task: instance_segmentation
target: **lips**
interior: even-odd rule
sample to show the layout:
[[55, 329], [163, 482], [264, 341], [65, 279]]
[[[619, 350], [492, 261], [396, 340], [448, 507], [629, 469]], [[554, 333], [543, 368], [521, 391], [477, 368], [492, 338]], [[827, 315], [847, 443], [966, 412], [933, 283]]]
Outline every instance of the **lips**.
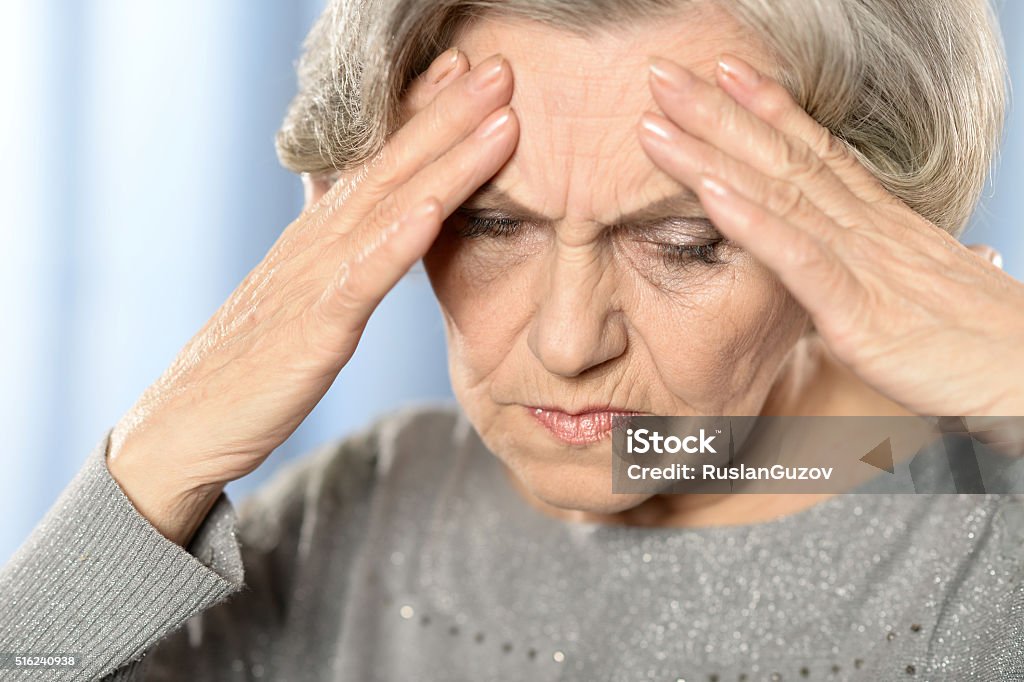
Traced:
[[612, 430], [614, 417], [644, 414], [640, 412], [603, 408], [597, 408], [571, 413], [554, 408], [540, 407], [528, 407], [531, 416], [561, 442], [572, 445], [584, 445], [597, 442], [608, 436]]

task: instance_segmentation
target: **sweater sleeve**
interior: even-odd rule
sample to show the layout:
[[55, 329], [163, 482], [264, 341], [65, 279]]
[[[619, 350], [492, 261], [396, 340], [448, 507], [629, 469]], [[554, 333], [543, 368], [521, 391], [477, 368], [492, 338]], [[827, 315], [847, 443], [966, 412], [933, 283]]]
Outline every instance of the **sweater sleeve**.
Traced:
[[[0, 572], [0, 678], [15, 680], [140, 680], [144, 679], [144, 652], [193, 616], [228, 598], [243, 587], [243, 564], [235, 532], [235, 510], [224, 492], [218, 498], [186, 550], [163, 536], [139, 513], [109, 473], [105, 462], [111, 431], [107, 432], [40, 522]], [[30, 667], [15, 658], [25, 656], [75, 656], [75, 664], [68, 667]]]
[[[347, 564], [356, 556], [365, 531], [367, 507], [376, 477], [382, 420], [340, 439], [332, 440], [286, 464], [236, 507], [222, 492], [186, 549], [165, 538], [138, 512], [106, 468], [109, 430], [28, 538], [0, 572], [0, 680], [97, 680], [129, 682], [243, 682], [272, 677], [273, 657], [300, 660], [287, 647], [308, 637], [295, 619], [316, 608], [324, 576], [344, 577]], [[55, 656], [76, 655], [76, 665], [68, 668], [15, 667], [15, 656]], [[320, 550], [335, 547], [337, 555]]]

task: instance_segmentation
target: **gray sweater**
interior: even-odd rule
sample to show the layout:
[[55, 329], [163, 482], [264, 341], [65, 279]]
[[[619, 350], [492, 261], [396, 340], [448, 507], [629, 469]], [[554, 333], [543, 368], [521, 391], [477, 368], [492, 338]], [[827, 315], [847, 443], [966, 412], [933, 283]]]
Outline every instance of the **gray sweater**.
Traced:
[[[226, 494], [220, 497], [186, 551], [163, 537], [137, 512], [106, 469], [106, 436], [22, 547], [0, 573], [0, 650], [5, 656], [2, 680], [298, 680], [654, 680], [711, 682], [773, 680], [1024, 680], [1024, 503], [1010, 495], [906, 494], [847, 494], [773, 521], [752, 525], [690, 529], [646, 528], [563, 522], [539, 512], [518, 496], [457, 405], [445, 403], [406, 408], [286, 466], [236, 510]], [[13, 654], [78, 654], [77, 667], [28, 671], [13, 665]]]

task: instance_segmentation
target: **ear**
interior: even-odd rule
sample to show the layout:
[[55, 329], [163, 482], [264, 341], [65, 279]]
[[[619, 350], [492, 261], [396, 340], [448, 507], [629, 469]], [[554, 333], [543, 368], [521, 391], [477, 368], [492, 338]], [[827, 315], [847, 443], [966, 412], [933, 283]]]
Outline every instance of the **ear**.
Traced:
[[301, 177], [304, 189], [304, 211], [309, 209], [321, 199], [334, 183], [337, 177], [325, 175], [315, 175], [308, 173], [302, 173]]

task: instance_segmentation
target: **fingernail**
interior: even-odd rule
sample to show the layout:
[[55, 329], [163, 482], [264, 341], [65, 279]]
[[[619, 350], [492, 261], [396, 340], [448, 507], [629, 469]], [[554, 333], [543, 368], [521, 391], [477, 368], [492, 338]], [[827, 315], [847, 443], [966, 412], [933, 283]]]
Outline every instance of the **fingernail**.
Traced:
[[504, 69], [504, 59], [500, 56], [491, 63], [484, 63], [471, 70], [470, 85], [473, 91], [479, 92], [484, 90], [498, 81]]
[[680, 89], [685, 87], [692, 82], [692, 76], [684, 69], [668, 60], [652, 55], [648, 57], [648, 64], [650, 72], [656, 80], [666, 87]]
[[481, 138], [486, 138], [493, 135], [503, 127], [509, 119], [511, 110], [509, 106], [505, 106], [490, 115], [479, 127], [478, 133]]
[[458, 47], [451, 47], [436, 58], [430, 69], [430, 80], [431, 84], [437, 84], [447, 76], [453, 70], [457, 63], [458, 59], [459, 51]]
[[741, 60], [730, 55], [722, 55], [718, 62], [718, 67], [723, 74], [743, 86], [748, 88], [757, 85], [760, 79], [760, 75], [753, 67]]
[[1003, 258], [1000, 252], [996, 251], [992, 254], [991, 261], [996, 268], [1003, 269]]
[[658, 138], [669, 142], [672, 138], [670, 130], [661, 122], [660, 117], [648, 112], [641, 117], [641, 126], [647, 131]]
[[713, 194], [721, 198], [727, 198], [729, 195], [729, 190], [723, 181], [709, 175], [702, 175], [700, 181], [703, 187]]

